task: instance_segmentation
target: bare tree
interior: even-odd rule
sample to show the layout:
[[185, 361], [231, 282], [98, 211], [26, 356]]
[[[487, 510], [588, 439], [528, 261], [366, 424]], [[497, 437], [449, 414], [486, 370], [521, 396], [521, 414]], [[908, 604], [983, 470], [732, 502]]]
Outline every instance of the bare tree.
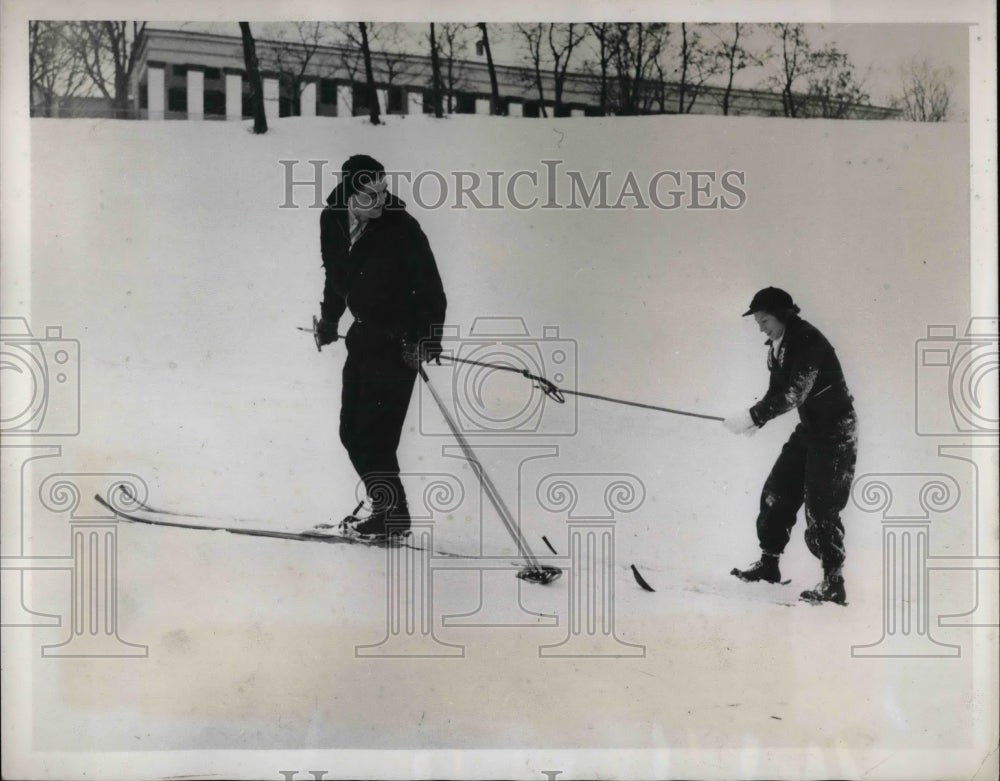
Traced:
[[717, 71], [723, 73], [726, 79], [726, 84], [721, 96], [721, 106], [723, 115], [728, 115], [730, 110], [734, 81], [737, 73], [752, 65], [762, 65], [764, 57], [753, 54], [740, 39], [747, 25], [735, 23], [731, 25], [731, 36], [724, 37], [716, 31], [721, 25], [711, 25], [710, 29], [715, 32], [718, 42], [712, 52], [717, 64]]
[[462, 66], [461, 57], [468, 48], [468, 26], [461, 23], [442, 23], [440, 27], [440, 53], [444, 61], [444, 81], [447, 104], [446, 111], [450, 114], [454, 109], [454, 97], [457, 89], [464, 84], [464, 70]]
[[663, 23], [614, 23], [615, 40], [613, 48], [613, 67], [615, 90], [613, 97], [618, 113], [626, 115], [649, 113], [654, 101], [663, 97], [662, 82], [658, 70], [658, 62], [666, 46], [668, 35], [667, 25]]
[[137, 63], [138, 45], [146, 26], [146, 22], [108, 21], [84, 21], [68, 23], [64, 29], [67, 42], [72, 48], [84, 71], [102, 95], [111, 102], [116, 113], [123, 117], [129, 109], [130, 86]]
[[256, 49], [255, 41], [248, 22], [239, 22], [241, 33], [245, 66], [250, 88], [250, 97], [254, 119], [253, 133], [258, 134], [265, 134], [268, 129], [264, 102], [263, 89]]
[[814, 117], [843, 118], [851, 116], [857, 106], [868, 104], [869, 97], [864, 88], [863, 80], [858, 77], [847, 55], [831, 43], [820, 49], [814, 49], [810, 43], [804, 25], [779, 23], [768, 27], [777, 36], [778, 50], [774, 56], [778, 63], [778, 70], [765, 82], [780, 89], [785, 117]]
[[540, 23], [516, 24], [515, 29], [522, 37], [526, 55], [531, 67], [530, 76], [526, 77], [535, 85], [538, 94], [539, 108], [541, 117], [548, 117], [545, 102], [544, 88], [542, 78], [542, 42], [544, 35], [544, 24]]
[[857, 106], [869, 104], [869, 95], [864, 89], [863, 81], [857, 77], [854, 67], [846, 54], [840, 51], [835, 46], [829, 45], [811, 54], [812, 68], [807, 80], [806, 94], [808, 99], [802, 106], [802, 115], [838, 119], [851, 117]]
[[369, 42], [367, 24], [363, 22], [358, 22], [362, 45], [362, 54], [365, 67], [368, 109], [371, 124], [380, 125], [380, 112], [373, 72], [371, 52]]
[[65, 23], [48, 21], [29, 21], [29, 83], [31, 91], [31, 113], [40, 110], [43, 116], [52, 116], [56, 111], [60, 98], [73, 97], [80, 91], [86, 77], [78, 57], [65, 37]]
[[[370, 25], [357, 22], [339, 22], [330, 24], [333, 36], [339, 44], [339, 56], [331, 68], [335, 72], [339, 70], [346, 72], [348, 80], [353, 83], [365, 81], [365, 90], [371, 93], [371, 98], [366, 97], [364, 102], [370, 113], [371, 99], [377, 100], [374, 84], [374, 77], [369, 81], [368, 66], [371, 60], [369, 42]], [[365, 28], [363, 37], [361, 27]], [[364, 56], [367, 50], [369, 56]]]
[[435, 30], [435, 23], [430, 21], [430, 32], [429, 36], [432, 66], [432, 99], [433, 109], [435, 117], [439, 119], [443, 117], [442, 104], [442, 84], [438, 48]]
[[615, 56], [614, 47], [617, 40], [613, 23], [603, 22], [587, 24], [597, 44], [596, 54], [599, 77], [599, 111], [602, 116], [606, 115], [608, 111], [608, 78], [610, 66]]
[[349, 80], [353, 82], [360, 81], [363, 68], [362, 45], [359, 25], [355, 23], [338, 22], [330, 24], [333, 34], [341, 45], [339, 49], [340, 55], [339, 59], [335, 64], [334, 70], [341, 69], [346, 72]]
[[564, 24], [548, 24], [548, 42], [551, 59], [554, 87], [554, 113], [558, 116], [561, 110], [565, 83], [570, 62], [574, 51], [586, 35], [587, 29], [585, 25], [568, 23]]
[[778, 72], [770, 77], [769, 82], [780, 90], [785, 117], [798, 117], [804, 98], [797, 90], [798, 83], [810, 73], [813, 67], [812, 52], [807, 36], [804, 25], [800, 24], [779, 23], [770, 26], [778, 40], [779, 50], [776, 55], [778, 62]]
[[401, 40], [404, 36], [401, 26], [395, 23], [376, 24], [359, 22], [355, 23], [336, 23], [331, 25], [342, 42], [339, 67], [345, 71], [352, 82], [365, 81], [367, 96], [365, 102], [372, 124], [380, 124], [381, 110], [378, 100], [378, 87], [375, 77], [375, 64], [379, 66], [380, 83], [390, 87], [401, 76], [409, 72], [415, 67], [413, 58], [405, 53]]
[[487, 25], [485, 22], [481, 22], [476, 25], [480, 29], [482, 36], [482, 43], [487, 59], [487, 63], [491, 84], [491, 114], [500, 114], [500, 98], [496, 72], [492, 56], [489, 40]]
[[323, 23], [317, 22], [296, 22], [281, 26], [281, 31], [276, 39], [268, 42], [263, 59], [265, 70], [272, 70], [278, 73], [279, 79], [292, 99], [295, 105], [291, 113], [301, 115], [301, 95], [308, 82], [306, 75], [320, 47], [323, 43], [325, 34]]
[[652, 100], [656, 99], [657, 109], [661, 114], [667, 112], [667, 76], [666, 69], [663, 57], [658, 56], [652, 63], [651, 68], [651, 76], [653, 76], [646, 91], [649, 96], [647, 99], [647, 105], [644, 110], [648, 111], [652, 109]]
[[405, 49], [408, 43], [413, 43], [409, 40], [410, 32], [398, 23], [381, 23], [377, 25], [368, 24], [368, 31], [370, 42], [373, 46], [372, 58], [381, 66], [381, 74], [384, 74], [384, 83], [390, 87], [402, 77], [418, 75], [421, 71], [426, 72], [426, 65], [420, 60], [406, 53]]
[[934, 122], [944, 121], [948, 118], [954, 73], [951, 68], [934, 68], [927, 59], [914, 58], [902, 68], [900, 92], [892, 97], [891, 105], [902, 110], [902, 118], [909, 121]]
[[690, 113], [706, 81], [718, 72], [716, 59], [704, 43], [701, 30], [681, 22], [680, 73], [677, 92], [678, 104], [678, 113]]

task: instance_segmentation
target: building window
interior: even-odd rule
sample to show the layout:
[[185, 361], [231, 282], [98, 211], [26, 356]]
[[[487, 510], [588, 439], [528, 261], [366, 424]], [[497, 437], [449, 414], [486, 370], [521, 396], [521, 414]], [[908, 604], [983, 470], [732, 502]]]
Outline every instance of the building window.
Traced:
[[523, 117], [536, 118], [540, 116], [539, 103], [536, 101], [531, 101], [523, 103]]
[[320, 81], [319, 94], [320, 96], [319, 101], [324, 104], [337, 105], [337, 83], [329, 79], [323, 79]]
[[148, 87], [147, 83], [140, 83], [139, 88], [139, 109], [148, 109]]
[[368, 93], [369, 93], [367, 83], [355, 83], [352, 91], [353, 103], [352, 107], [354, 115], [364, 114], [369, 111]]
[[207, 81], [220, 81], [222, 77], [220, 69], [216, 68], [204, 68], [204, 79]]
[[207, 115], [213, 115], [224, 116], [226, 112], [226, 101], [224, 92], [216, 90], [206, 90], [204, 93], [204, 113]]
[[406, 96], [404, 88], [399, 86], [391, 86], [388, 88], [387, 109], [387, 113], [405, 113]]
[[182, 78], [186, 78], [187, 71], [188, 69], [186, 65], [172, 65], [172, 73], [174, 77]]
[[454, 97], [453, 109], [454, 113], [474, 114], [476, 111], [476, 95], [465, 93], [456, 93]]
[[171, 112], [186, 113], [188, 109], [187, 106], [187, 92], [186, 88], [180, 87], [173, 87], [168, 90], [168, 103], [167, 110]]

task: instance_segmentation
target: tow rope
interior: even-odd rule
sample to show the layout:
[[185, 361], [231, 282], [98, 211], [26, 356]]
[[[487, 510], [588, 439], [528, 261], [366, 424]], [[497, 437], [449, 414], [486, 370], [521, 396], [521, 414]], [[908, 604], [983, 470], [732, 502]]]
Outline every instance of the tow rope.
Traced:
[[723, 422], [723, 417], [665, 407], [572, 389], [560, 388], [546, 378], [529, 372], [528, 370], [502, 364], [484, 362], [442, 354], [441, 358], [454, 362], [467, 364], [515, 373], [523, 376], [533, 382], [534, 386], [554, 401], [561, 404], [565, 403], [566, 394], [604, 401], [634, 407], [684, 416]]
[[[558, 404], [565, 404], [566, 395], [570, 395], [604, 401], [617, 404], [677, 415], [722, 422], [723, 417], [688, 411], [576, 390], [559, 387], [545, 377], [531, 373], [527, 370], [504, 364], [484, 362], [466, 358], [460, 358], [453, 355], [443, 354], [439, 357], [449, 361], [518, 374], [533, 382], [535, 387]], [[296, 327], [301, 331], [313, 333], [318, 351], [321, 347], [318, 330], [318, 318], [313, 316], [313, 328]], [[339, 339], [345, 338], [338, 334]]]

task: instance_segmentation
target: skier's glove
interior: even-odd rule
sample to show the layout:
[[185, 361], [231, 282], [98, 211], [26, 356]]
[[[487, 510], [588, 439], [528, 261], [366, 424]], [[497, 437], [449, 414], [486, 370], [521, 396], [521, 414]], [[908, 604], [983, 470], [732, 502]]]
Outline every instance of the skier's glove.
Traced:
[[317, 329], [318, 343], [322, 346], [332, 343], [338, 340], [337, 323], [332, 321], [321, 318], [318, 322]]
[[751, 436], [756, 433], [757, 427], [749, 411], [745, 409], [734, 413], [728, 416], [724, 419], [723, 424], [727, 430], [734, 434], [743, 434]]
[[428, 362], [434, 362], [440, 366], [440, 360], [443, 350], [441, 343], [437, 340], [424, 340], [421, 344], [421, 352], [423, 361]]

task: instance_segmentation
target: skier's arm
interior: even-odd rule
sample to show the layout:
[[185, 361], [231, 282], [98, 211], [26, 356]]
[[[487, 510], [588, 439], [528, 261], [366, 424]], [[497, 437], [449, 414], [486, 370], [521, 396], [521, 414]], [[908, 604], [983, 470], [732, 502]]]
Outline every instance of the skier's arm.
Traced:
[[823, 346], [818, 340], [807, 337], [802, 345], [789, 356], [791, 360], [786, 380], [781, 379], [777, 373], [772, 373], [768, 391], [762, 400], [749, 409], [751, 417], [758, 428], [770, 420], [801, 405], [807, 399], [813, 388], [817, 379], [822, 361]]
[[414, 234], [410, 245], [409, 260], [412, 300], [410, 333], [418, 339], [428, 339], [444, 324], [447, 301], [434, 256], [426, 236], [418, 225], [414, 224]]
[[321, 316], [323, 320], [335, 326], [346, 309], [347, 283], [347, 272], [343, 265], [342, 230], [336, 223], [336, 215], [331, 209], [324, 209], [321, 215], [321, 252], [325, 275], [324, 296], [321, 305]]

